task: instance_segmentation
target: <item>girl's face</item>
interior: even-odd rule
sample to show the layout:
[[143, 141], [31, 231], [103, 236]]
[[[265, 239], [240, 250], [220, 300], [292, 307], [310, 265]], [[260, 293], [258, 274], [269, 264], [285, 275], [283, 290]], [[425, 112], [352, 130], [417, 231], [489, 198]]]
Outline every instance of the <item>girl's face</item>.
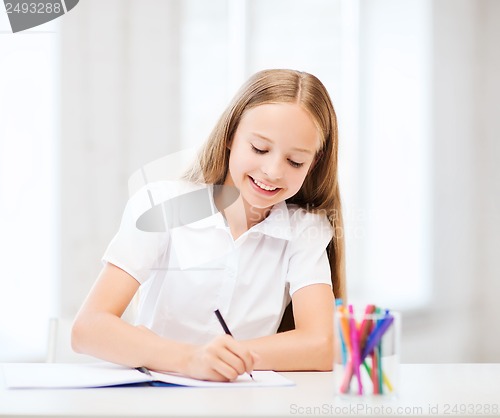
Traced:
[[229, 171], [224, 184], [237, 186], [246, 205], [256, 209], [257, 214], [279, 202], [291, 197], [299, 191], [320, 147], [320, 134], [309, 114], [297, 104], [284, 103], [260, 105], [245, 111], [230, 145]]

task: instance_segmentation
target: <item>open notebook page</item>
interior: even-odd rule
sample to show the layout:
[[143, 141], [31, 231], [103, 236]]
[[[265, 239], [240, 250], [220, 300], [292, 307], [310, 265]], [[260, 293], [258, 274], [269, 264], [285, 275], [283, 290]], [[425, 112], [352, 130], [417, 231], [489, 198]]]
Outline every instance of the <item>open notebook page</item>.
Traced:
[[14, 363], [0, 365], [6, 387], [11, 389], [30, 388], [81, 388], [113, 386], [156, 381], [184, 386], [205, 387], [286, 386], [295, 384], [274, 371], [256, 371], [252, 373], [254, 381], [247, 374], [240, 376], [233, 382], [214, 382], [198, 380], [175, 374], [151, 372], [151, 376], [134, 369], [104, 362], [90, 364], [48, 363]]

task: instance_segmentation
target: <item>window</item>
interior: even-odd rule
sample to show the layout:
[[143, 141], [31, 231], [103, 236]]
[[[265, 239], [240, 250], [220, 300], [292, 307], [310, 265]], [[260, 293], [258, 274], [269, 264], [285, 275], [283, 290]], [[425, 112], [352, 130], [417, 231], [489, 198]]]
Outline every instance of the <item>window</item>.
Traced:
[[1, 290], [0, 315], [0, 361], [16, 361], [39, 360], [45, 357], [49, 320], [56, 307], [57, 255], [58, 242], [57, 215], [57, 121], [57, 41], [56, 22], [29, 31], [12, 34], [6, 13], [0, 13], [0, 232], [0, 286]]
[[308, 71], [318, 76], [329, 90], [337, 112], [340, 134], [339, 166], [344, 208], [349, 296], [352, 301], [368, 301], [397, 308], [417, 307], [425, 304], [429, 296], [431, 246], [429, 208], [430, 185], [429, 174], [429, 82], [428, 78], [430, 9], [428, 1], [389, 1], [375, 4], [353, 0], [319, 0], [307, 1], [251, 0], [214, 1], [209, 4], [199, 0], [182, 2], [181, 64], [182, 140], [186, 146], [197, 146], [204, 140], [227, 103], [240, 85], [251, 73], [266, 68], [293, 68]]
[[348, 206], [354, 204], [348, 232], [354, 227], [360, 233], [347, 238], [351, 255], [348, 266], [350, 273], [351, 295], [397, 309], [408, 309], [420, 307], [429, 301], [430, 293], [432, 241], [430, 219], [431, 182], [430, 177], [430, 140], [431, 90], [429, 69], [431, 61], [431, 9], [428, 1], [411, 0], [403, 2], [391, 1], [381, 3], [365, 2], [359, 14], [359, 100], [358, 143], [355, 155], [358, 179], [355, 199], [347, 201]]

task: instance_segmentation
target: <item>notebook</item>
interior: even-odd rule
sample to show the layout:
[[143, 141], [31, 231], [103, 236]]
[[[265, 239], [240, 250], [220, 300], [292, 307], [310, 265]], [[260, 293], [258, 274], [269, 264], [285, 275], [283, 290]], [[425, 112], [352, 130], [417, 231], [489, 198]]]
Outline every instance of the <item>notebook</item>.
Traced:
[[193, 379], [176, 373], [162, 373], [151, 371], [143, 371], [105, 362], [81, 364], [67, 363], [13, 363], [0, 365], [4, 380], [5, 387], [10, 389], [87, 388], [91, 388], [139, 384], [148, 384], [154, 386], [224, 387], [258, 387], [281, 386], [292, 386], [294, 382], [273, 371], [252, 371], [253, 381], [248, 374], [241, 375], [234, 382], [216, 382]]

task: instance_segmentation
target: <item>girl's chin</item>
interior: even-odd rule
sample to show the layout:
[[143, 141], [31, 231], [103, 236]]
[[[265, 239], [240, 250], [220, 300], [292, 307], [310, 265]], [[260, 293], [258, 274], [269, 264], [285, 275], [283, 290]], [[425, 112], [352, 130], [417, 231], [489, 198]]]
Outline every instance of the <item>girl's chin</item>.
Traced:
[[276, 204], [285, 199], [280, 199], [280, 195], [276, 195], [271, 198], [267, 197], [268, 198], [263, 198], [257, 195], [257, 197], [254, 192], [251, 191], [246, 193], [243, 191], [242, 196], [246, 204], [257, 210], [264, 210], [269, 209]]

